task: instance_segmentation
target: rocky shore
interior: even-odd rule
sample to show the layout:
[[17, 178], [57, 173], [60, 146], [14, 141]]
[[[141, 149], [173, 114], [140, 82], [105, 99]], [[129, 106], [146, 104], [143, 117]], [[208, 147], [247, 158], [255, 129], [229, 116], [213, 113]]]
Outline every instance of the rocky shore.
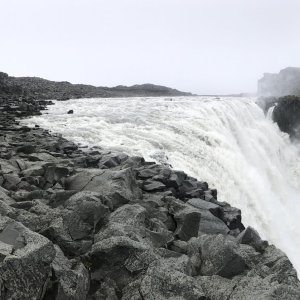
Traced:
[[97, 299], [150, 300], [154, 299], [251, 300], [269, 299], [290, 300], [300, 299], [300, 284], [295, 270], [286, 255], [274, 246], [261, 239], [255, 230], [242, 224], [240, 210], [217, 200], [217, 191], [209, 188], [208, 184], [197, 180], [180, 171], [175, 171], [167, 167], [146, 161], [140, 157], [133, 157], [96, 148], [84, 152], [73, 143], [38, 127], [32, 128], [20, 126], [17, 119], [39, 113], [50, 102], [13, 98], [0, 101], [0, 299]]
[[300, 140], [300, 97], [292, 95], [281, 97], [263, 97], [258, 99], [258, 105], [263, 109], [266, 114], [270, 108], [274, 106], [272, 117], [273, 121], [276, 122], [281, 131], [289, 134], [291, 140]]

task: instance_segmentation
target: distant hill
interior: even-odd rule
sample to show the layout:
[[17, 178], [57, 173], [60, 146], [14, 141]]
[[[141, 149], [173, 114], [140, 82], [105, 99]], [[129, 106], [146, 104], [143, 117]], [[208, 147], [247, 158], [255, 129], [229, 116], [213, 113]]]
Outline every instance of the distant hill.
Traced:
[[26, 97], [32, 97], [38, 99], [56, 99], [61, 100], [81, 98], [104, 97], [130, 97], [139, 96], [143, 97], [150, 96], [188, 96], [193, 95], [190, 93], [182, 92], [168, 87], [150, 84], [146, 84], [130, 86], [118, 86], [110, 88], [108, 87], [98, 87], [90, 85], [80, 84], [74, 84], [65, 81], [61, 82], [52, 81], [36, 77], [12, 77], [5, 73], [0, 72], [0, 98], [11, 97], [13, 94], [15, 98], [19, 96]]
[[288, 95], [293, 95], [300, 96], [300, 68], [293, 67], [289, 67], [282, 70], [277, 74], [271, 73], [265, 73], [262, 78], [258, 82], [258, 96], [263, 97], [280, 97]]

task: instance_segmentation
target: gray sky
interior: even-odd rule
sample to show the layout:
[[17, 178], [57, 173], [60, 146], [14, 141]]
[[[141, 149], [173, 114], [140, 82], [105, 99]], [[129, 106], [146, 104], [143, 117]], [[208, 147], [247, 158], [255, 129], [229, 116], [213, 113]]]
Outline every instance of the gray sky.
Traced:
[[251, 92], [256, 90], [256, 82], [263, 72], [277, 72], [282, 68], [289, 66], [300, 66], [300, 0], [69, 0], [0, 0], [0, 27], [1, 33], [0, 62], [0, 70], [15, 76], [37, 76], [55, 80], [65, 80], [75, 83], [84, 83], [109, 86], [148, 83], [161, 84], [196, 93], [220, 93]]

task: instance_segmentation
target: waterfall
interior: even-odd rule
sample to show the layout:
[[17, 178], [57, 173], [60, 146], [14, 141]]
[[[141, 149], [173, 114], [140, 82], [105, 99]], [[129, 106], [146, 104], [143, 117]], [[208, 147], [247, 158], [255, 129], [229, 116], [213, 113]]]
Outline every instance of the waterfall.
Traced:
[[[242, 210], [243, 222], [256, 228], [262, 236], [286, 252], [297, 270], [300, 271], [300, 236], [299, 232], [300, 218], [300, 162], [296, 147], [290, 143], [288, 136], [280, 131], [270, 118], [266, 118], [263, 112], [255, 103], [255, 99], [250, 98], [210, 97], [178, 97], [172, 98], [83, 99], [58, 102], [53, 106], [49, 106], [47, 113], [22, 121], [27, 125], [38, 124], [42, 127], [56, 132], [73, 141], [87, 145], [123, 151], [131, 155], [143, 156], [148, 160], [169, 164], [175, 169], [183, 170], [190, 175], [208, 182], [210, 186], [218, 189], [218, 201], [226, 201]], [[66, 114], [69, 109], [74, 109], [74, 114]]]

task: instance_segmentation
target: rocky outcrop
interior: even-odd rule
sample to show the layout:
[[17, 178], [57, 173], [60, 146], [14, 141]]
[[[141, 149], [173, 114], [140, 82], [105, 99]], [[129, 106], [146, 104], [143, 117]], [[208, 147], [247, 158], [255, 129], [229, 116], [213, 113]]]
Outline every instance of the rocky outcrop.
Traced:
[[16, 99], [20, 97], [27, 99], [47, 99], [67, 100], [73, 98], [113, 97], [130, 97], [139, 96], [143, 97], [150, 96], [187, 96], [192, 94], [183, 92], [177, 90], [162, 86], [150, 84], [136, 85], [128, 87], [126, 86], [119, 86], [110, 88], [106, 87], [97, 87], [89, 85], [79, 84], [72, 84], [68, 82], [57, 82], [35, 77], [11, 77], [4, 73], [0, 72], [0, 98], [4, 99], [12, 96]]
[[288, 133], [292, 139], [300, 139], [300, 97], [292, 96], [287, 96], [278, 99], [275, 107], [274, 108], [272, 117], [282, 131]]
[[300, 284], [293, 266], [284, 253], [262, 240], [254, 229], [244, 227], [241, 218], [241, 211], [217, 199], [217, 190], [209, 188], [206, 182], [199, 181], [180, 171], [175, 171], [165, 166], [145, 161], [139, 157], [129, 157], [121, 153], [110, 152], [95, 148], [84, 152], [76, 145], [39, 127], [31, 128], [19, 126], [15, 116], [25, 116], [38, 112], [47, 103], [27, 101], [23, 99], [0, 105], [0, 299], [89, 299], [145, 299], [196, 299], [210, 300], [271, 299], [300, 299]]
[[257, 93], [259, 97], [280, 97], [290, 95], [296, 95], [300, 96], [300, 68], [289, 67], [280, 71], [278, 74], [266, 73], [264, 75], [258, 82], [258, 93]]

